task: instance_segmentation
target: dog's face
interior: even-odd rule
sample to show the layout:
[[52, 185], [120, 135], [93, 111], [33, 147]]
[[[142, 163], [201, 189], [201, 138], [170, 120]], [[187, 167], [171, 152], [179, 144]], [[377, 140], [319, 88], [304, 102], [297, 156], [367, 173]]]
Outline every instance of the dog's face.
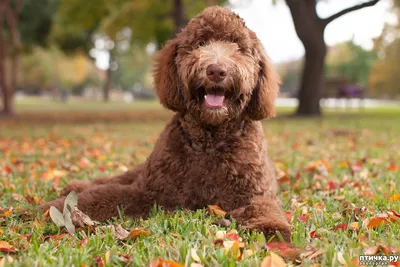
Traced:
[[203, 124], [216, 125], [245, 114], [255, 120], [274, 116], [274, 100], [278, 92], [279, 84], [279, 78], [268, 61], [263, 48], [255, 33], [248, 29], [241, 18], [229, 10], [221, 7], [211, 7], [192, 19], [189, 23], [175, 39], [169, 41], [160, 52], [154, 74], [156, 91], [162, 104], [168, 108], [180, 112], [189, 112]]

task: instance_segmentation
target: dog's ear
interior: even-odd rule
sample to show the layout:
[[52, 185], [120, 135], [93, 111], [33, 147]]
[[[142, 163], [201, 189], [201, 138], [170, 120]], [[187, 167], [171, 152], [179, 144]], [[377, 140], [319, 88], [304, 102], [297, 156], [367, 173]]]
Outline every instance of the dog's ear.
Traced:
[[165, 107], [174, 111], [181, 111], [184, 107], [183, 95], [181, 93], [181, 83], [179, 77], [176, 61], [176, 57], [178, 53], [178, 48], [179, 40], [176, 38], [167, 42], [164, 46], [158, 53], [155, 58], [156, 63], [154, 71], [153, 71], [155, 91], [160, 100], [160, 103]]
[[254, 41], [256, 45], [254, 53], [256, 57], [259, 61], [259, 69], [257, 85], [253, 90], [252, 95], [247, 107], [247, 112], [250, 118], [254, 120], [260, 120], [273, 117], [275, 116], [275, 107], [274, 102], [279, 92], [280, 78], [278, 74], [270, 62], [261, 43], [257, 39]]

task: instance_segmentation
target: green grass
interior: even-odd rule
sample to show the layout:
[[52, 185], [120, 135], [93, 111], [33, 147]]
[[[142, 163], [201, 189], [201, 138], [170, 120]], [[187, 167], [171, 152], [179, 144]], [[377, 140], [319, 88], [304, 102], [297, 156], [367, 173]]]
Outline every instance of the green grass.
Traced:
[[[54, 199], [63, 185], [73, 178], [91, 179], [97, 176], [111, 175], [144, 161], [151, 151], [156, 139], [171, 113], [163, 111], [156, 102], [137, 102], [130, 104], [73, 103], [69, 104], [40, 103], [18, 102], [22, 117], [15, 120], [0, 121], [0, 239], [15, 247], [15, 253], [0, 252], [0, 258], [12, 257], [14, 266], [95, 266], [100, 259], [108, 266], [148, 266], [149, 262], [160, 257], [190, 266], [193, 261], [189, 250], [195, 249], [204, 266], [259, 266], [268, 253], [263, 235], [246, 231], [234, 223], [226, 229], [212, 224], [217, 218], [208, 214], [207, 210], [166, 212], [156, 206], [148, 219], [134, 220], [121, 216], [100, 225], [104, 226], [119, 224], [128, 231], [137, 227], [150, 231], [150, 235], [119, 241], [109, 231], [98, 228], [82, 229], [72, 236], [65, 234], [65, 229], [59, 229], [46, 217], [32, 209], [39, 202]], [[343, 258], [351, 267], [351, 261], [364, 254], [366, 249], [380, 244], [400, 249], [400, 221], [370, 229], [361, 225], [364, 220], [392, 209], [400, 213], [400, 201], [389, 201], [390, 197], [400, 193], [400, 125], [399, 121], [400, 109], [387, 109], [381, 108], [349, 113], [329, 111], [323, 119], [297, 119], [281, 117], [263, 123], [269, 144], [269, 154], [286, 177], [281, 184], [281, 195], [284, 210], [292, 215], [293, 244], [304, 250], [323, 250], [322, 255], [311, 259], [301, 259], [301, 266], [308, 266], [318, 262], [322, 266], [343, 266]], [[220, 246], [213, 243], [216, 231], [237, 229], [246, 249], [253, 251], [253, 255], [237, 259]], [[359, 229], [355, 231], [333, 231], [336, 225], [359, 222]], [[309, 166], [318, 161], [325, 161], [326, 172]], [[353, 211], [364, 206], [366, 211], [356, 216], [342, 211]], [[114, 123], [105, 123], [99, 116], [106, 113]], [[126, 114], [126, 121], [120, 121], [120, 114]], [[320, 238], [309, 237], [313, 230]], [[125, 255], [130, 256], [127, 263], [122, 259]], [[287, 114], [290, 110], [284, 109], [280, 113]]]

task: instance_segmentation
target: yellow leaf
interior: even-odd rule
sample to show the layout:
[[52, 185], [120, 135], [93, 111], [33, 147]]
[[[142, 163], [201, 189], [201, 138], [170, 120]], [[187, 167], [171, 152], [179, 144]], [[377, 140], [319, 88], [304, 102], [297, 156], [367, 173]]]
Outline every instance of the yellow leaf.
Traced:
[[261, 267], [285, 267], [286, 265], [286, 264], [282, 258], [278, 255], [273, 252], [270, 252], [270, 255], [266, 256], [262, 262]]
[[341, 195], [342, 196], [333, 196], [332, 199], [339, 200], [340, 201], [345, 199], [345, 196]]
[[225, 216], [226, 214], [226, 212], [222, 210], [219, 206], [215, 205], [208, 205], [208, 209], [210, 213], [219, 217]]
[[193, 247], [191, 250], [191, 257], [194, 261], [198, 262], [202, 261], [201, 260], [198, 255], [195, 249]]
[[359, 223], [357, 222], [352, 222], [350, 225], [350, 229], [354, 230], [355, 231], [359, 230]]
[[105, 255], [104, 259], [105, 257], [105, 263], [108, 264], [110, 259], [110, 250], [109, 250], [107, 251], [106, 251]]
[[0, 214], [0, 218], [2, 218], [9, 217], [12, 213], [12, 209], [10, 209], [4, 212], [5, 213]]
[[6, 262], [7, 262], [7, 266], [10, 266], [10, 263], [13, 263], [13, 257], [9, 256], [7, 256], [5, 257], [0, 259], [0, 267], [6, 266]]

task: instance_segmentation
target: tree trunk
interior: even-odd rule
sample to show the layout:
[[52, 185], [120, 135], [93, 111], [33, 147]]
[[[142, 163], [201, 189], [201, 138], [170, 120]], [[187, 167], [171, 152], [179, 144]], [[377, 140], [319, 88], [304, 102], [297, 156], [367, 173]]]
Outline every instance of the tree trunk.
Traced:
[[175, 27], [175, 33], [176, 33], [180, 32], [182, 28], [184, 28], [187, 23], [187, 21], [184, 16], [184, 6], [182, 0], [174, 0], [173, 3], [173, 14], [172, 14]]
[[305, 55], [300, 88], [298, 95], [299, 104], [295, 115], [302, 116], [317, 116], [321, 114], [320, 104], [320, 100], [325, 86], [325, 74], [324, 70], [326, 51], [326, 46], [322, 36], [320, 38], [315, 40], [315, 46], [311, 47], [306, 47], [305, 50], [306, 50]]
[[325, 24], [319, 18], [316, 11], [316, 0], [303, 0], [299, 1], [287, 0], [287, 4], [291, 12], [296, 32], [304, 47], [305, 51], [304, 63], [299, 87], [298, 98], [299, 104], [296, 113], [299, 116], [317, 116], [321, 115], [321, 111], [319, 102], [324, 88], [324, 67], [326, 51], [326, 47], [324, 39]]
[[[16, 0], [14, 8], [11, 8], [9, 0], [0, 0], [0, 71], [0, 77], [1, 81], [0, 86], [2, 87], [3, 97], [3, 108], [2, 113], [6, 115], [11, 115], [14, 113], [13, 96], [16, 88], [20, 54], [21, 45], [18, 28], [18, 18], [20, 14], [22, 6], [22, 0]], [[11, 46], [12, 50], [10, 72], [9, 74], [10, 78], [7, 82], [7, 74], [5, 61], [8, 55], [8, 42], [5, 38], [4, 29], [4, 22], [8, 25], [9, 30], [8, 35], [11, 39]]]

